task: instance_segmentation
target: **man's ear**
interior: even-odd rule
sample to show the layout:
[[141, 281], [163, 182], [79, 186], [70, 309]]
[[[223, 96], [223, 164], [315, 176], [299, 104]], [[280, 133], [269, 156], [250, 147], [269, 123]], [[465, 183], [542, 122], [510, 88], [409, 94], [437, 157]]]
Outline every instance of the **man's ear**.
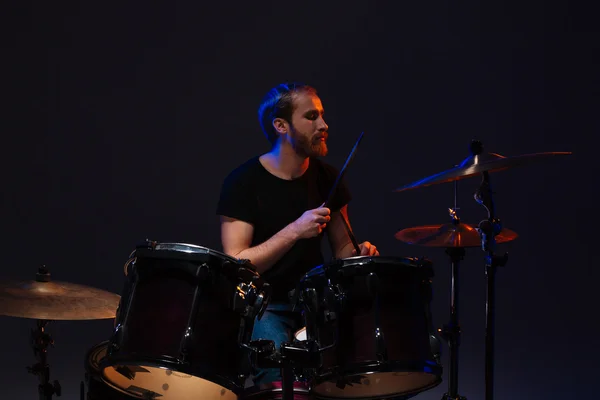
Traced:
[[284, 135], [288, 133], [288, 122], [281, 118], [275, 118], [272, 122], [272, 124], [276, 132], [280, 135]]

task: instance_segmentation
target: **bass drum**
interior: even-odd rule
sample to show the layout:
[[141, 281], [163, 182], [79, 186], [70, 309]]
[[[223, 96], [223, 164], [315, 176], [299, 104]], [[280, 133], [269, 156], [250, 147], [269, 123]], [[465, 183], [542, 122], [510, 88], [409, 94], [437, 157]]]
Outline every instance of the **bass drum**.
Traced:
[[358, 256], [346, 259], [336, 260], [330, 264], [318, 267], [308, 272], [299, 284], [300, 304], [304, 310], [306, 330], [297, 332], [297, 339], [313, 340], [323, 349], [321, 367], [312, 370], [311, 391], [315, 397], [326, 399], [383, 399], [404, 396], [412, 396], [441, 384], [442, 368], [437, 361], [429, 339], [433, 330], [430, 311], [432, 266], [430, 261], [410, 258]]

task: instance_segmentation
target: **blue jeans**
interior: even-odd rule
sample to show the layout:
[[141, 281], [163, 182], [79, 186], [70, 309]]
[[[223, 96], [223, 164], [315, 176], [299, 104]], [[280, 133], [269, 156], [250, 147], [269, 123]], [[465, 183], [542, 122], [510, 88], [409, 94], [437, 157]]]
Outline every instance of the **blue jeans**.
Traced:
[[[296, 332], [303, 327], [302, 316], [299, 311], [292, 311], [290, 305], [279, 303], [270, 304], [260, 320], [256, 320], [254, 326], [252, 336], [252, 340], [264, 339], [274, 341], [276, 350], [279, 351], [281, 343], [292, 341]], [[255, 368], [255, 372], [252, 378], [254, 385], [259, 386], [273, 382], [282, 380], [281, 370], [277, 368], [269, 368], [265, 369]]]

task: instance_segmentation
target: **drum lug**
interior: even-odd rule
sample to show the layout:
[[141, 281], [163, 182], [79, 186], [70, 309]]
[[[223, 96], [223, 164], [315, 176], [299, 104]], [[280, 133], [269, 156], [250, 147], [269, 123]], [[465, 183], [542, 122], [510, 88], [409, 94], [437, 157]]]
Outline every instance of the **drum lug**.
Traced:
[[189, 351], [190, 344], [192, 337], [192, 328], [188, 326], [186, 329], [185, 333], [180, 345], [180, 361], [182, 362], [186, 362]]
[[265, 283], [263, 286], [263, 291], [259, 295], [255, 304], [256, 316], [259, 321], [265, 312], [270, 301], [271, 293], [271, 288], [269, 284]]
[[341, 311], [343, 308], [345, 300], [345, 294], [340, 288], [338, 284], [333, 286], [328, 286], [326, 290], [325, 301], [327, 308], [339, 311]]
[[200, 280], [205, 281], [210, 275], [210, 268], [208, 264], [206, 263], [202, 263], [198, 268], [197, 272], [197, 276]]
[[387, 361], [388, 358], [387, 353], [387, 348], [384, 335], [381, 329], [381, 319], [380, 315], [381, 307], [380, 303], [381, 289], [381, 285], [380, 280], [377, 274], [372, 272], [367, 275], [367, 287], [371, 295], [374, 296], [375, 304], [374, 318], [375, 334], [375, 342], [376, 354], [379, 361]]
[[244, 317], [248, 317], [251, 312], [251, 308], [249, 305], [250, 299], [254, 293], [253, 285], [242, 282], [237, 285], [233, 300], [233, 310], [239, 313]]
[[115, 326], [111, 340], [112, 343], [119, 343], [122, 341], [123, 333], [123, 327], [119, 322], [119, 324]]
[[265, 283], [260, 291], [253, 283], [242, 282], [237, 285], [232, 304], [233, 310], [240, 313], [244, 317], [253, 319], [258, 316], [259, 320], [264, 313], [269, 302], [271, 290], [269, 285]]

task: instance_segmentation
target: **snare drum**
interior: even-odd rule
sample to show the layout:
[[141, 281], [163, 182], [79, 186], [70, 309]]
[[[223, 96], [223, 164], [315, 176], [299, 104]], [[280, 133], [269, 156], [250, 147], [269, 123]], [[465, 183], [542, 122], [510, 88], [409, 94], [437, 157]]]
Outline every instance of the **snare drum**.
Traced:
[[255, 319], [261, 315], [269, 300], [269, 288], [248, 261], [237, 260], [222, 253], [203, 247], [189, 244], [149, 242], [135, 250], [133, 261], [128, 264], [127, 281], [121, 297], [115, 329], [107, 350], [107, 355], [100, 363], [104, 382], [136, 398], [159, 398], [167, 400], [204, 399], [235, 400], [243, 389], [245, 379], [251, 372], [250, 354], [246, 346], [250, 341]]
[[406, 258], [358, 256], [336, 261], [309, 271], [300, 283], [300, 302], [305, 314], [306, 330], [297, 332], [297, 339], [315, 340], [320, 348], [328, 348], [322, 352], [321, 366], [313, 371], [311, 379], [312, 393], [318, 398], [377, 399], [414, 395], [441, 384], [442, 368], [435, 360], [430, 343], [430, 334], [432, 330], [430, 309], [432, 266], [430, 261]]

